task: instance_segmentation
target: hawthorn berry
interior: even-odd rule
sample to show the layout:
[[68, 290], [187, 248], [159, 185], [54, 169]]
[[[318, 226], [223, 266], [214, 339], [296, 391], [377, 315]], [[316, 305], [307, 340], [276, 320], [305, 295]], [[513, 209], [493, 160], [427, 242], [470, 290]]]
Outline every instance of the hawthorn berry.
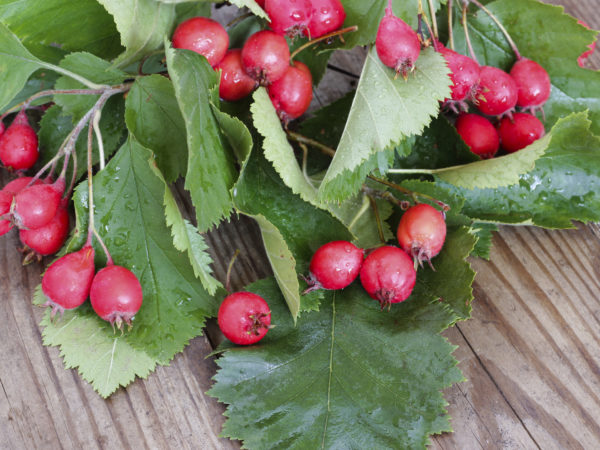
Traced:
[[362, 264], [364, 256], [364, 251], [348, 241], [332, 241], [321, 246], [314, 254], [311, 260], [309, 268], [310, 273], [307, 280], [309, 287], [304, 293], [318, 289], [329, 289], [333, 290], [345, 288], [353, 282], [359, 274]]
[[307, 28], [312, 16], [312, 9], [311, 0], [265, 0], [264, 5], [264, 9], [270, 20], [270, 28], [276, 33], [280, 35], [285, 35], [292, 38], [304, 32]]
[[285, 122], [300, 117], [308, 108], [312, 100], [312, 76], [307, 66], [298, 61], [294, 61], [294, 65], [288, 67], [283, 76], [268, 87], [268, 93], [273, 104], [281, 120]]
[[[9, 215], [14, 196], [13, 192], [5, 191], [4, 189], [0, 191], [0, 236], [1, 236], [7, 233], [13, 228], [13, 224], [8, 216]], [[2, 220], [2, 216], [8, 217], [3, 219]]]
[[32, 250], [39, 256], [45, 256], [55, 254], [64, 245], [69, 233], [69, 216], [65, 201], [57, 210], [53, 219], [42, 227], [34, 229], [22, 229], [18, 232], [22, 243]]
[[45, 184], [33, 185], [23, 189], [15, 195], [12, 213], [16, 224], [19, 228], [34, 229], [42, 227], [49, 223], [54, 217], [60, 205], [65, 186], [64, 180], [58, 180], [53, 185]]
[[499, 149], [500, 141], [498, 133], [496, 129], [488, 119], [477, 114], [470, 113], [470, 114], [460, 114], [455, 125], [458, 133], [472, 152], [485, 159], [493, 157]]
[[0, 137], [1, 137], [5, 130], [5, 127], [3, 121], [0, 121]]
[[215, 66], [222, 60], [226, 53], [229, 46], [229, 37], [225, 29], [217, 22], [209, 18], [203, 17], [193, 17], [179, 24], [175, 30], [172, 37], [172, 43], [174, 48], [185, 49], [190, 50], [205, 56], [211, 66]]
[[12, 170], [26, 170], [32, 167], [37, 160], [39, 155], [37, 134], [29, 124], [25, 111], [21, 110], [17, 115], [9, 127], [2, 133], [0, 133], [0, 160], [4, 166]]
[[[20, 177], [15, 179], [8, 183], [4, 186], [3, 190], [16, 194], [29, 185], [33, 177]], [[45, 184], [42, 180], [37, 179], [32, 185]]]
[[446, 233], [446, 222], [443, 214], [435, 208], [425, 203], [420, 203], [408, 209], [402, 216], [397, 229], [397, 236], [400, 247], [406, 252], [412, 256], [415, 262], [422, 266], [422, 262], [427, 261], [431, 266], [431, 258], [435, 257], [441, 250], [444, 244]]
[[480, 82], [477, 90], [476, 99], [478, 109], [484, 114], [492, 116], [499, 116], [511, 112], [517, 104], [518, 96], [518, 89], [516, 83], [510, 75], [498, 68], [490, 66], [482, 66], [480, 72]]
[[290, 54], [288, 45], [285, 38], [269, 30], [263, 30], [255, 33], [248, 38], [242, 49], [242, 64], [247, 74], [263, 86], [267, 86], [276, 81], [283, 76], [290, 64]]
[[219, 89], [219, 94], [222, 99], [228, 101], [237, 101], [249, 95], [255, 88], [257, 83], [254, 79], [247, 75], [242, 65], [241, 54], [241, 49], [234, 49], [228, 51], [216, 68], [221, 70], [220, 84]]
[[227, 296], [220, 306], [218, 313], [218, 324], [220, 329], [227, 339], [236, 344], [243, 345], [248, 345], [253, 344], [259, 341], [266, 335], [271, 323], [271, 312], [267, 303], [261, 296], [248, 292], [237, 292]]
[[442, 44], [438, 42], [437, 45], [438, 50], [446, 60], [450, 71], [450, 78], [452, 82], [451, 89], [451, 98], [445, 101], [463, 102], [473, 97], [477, 88], [479, 82], [480, 72], [479, 64], [471, 58], [449, 49]]
[[48, 298], [48, 302], [43, 306], [48, 306], [52, 307], [52, 317], [59, 311], [63, 315], [64, 310], [74, 309], [83, 304], [88, 297], [95, 270], [94, 263], [94, 259], [95, 253], [93, 247], [87, 245], [78, 251], [66, 254], [51, 264], [43, 275], [42, 282], [42, 289], [44, 293]]
[[511, 67], [510, 75], [514, 80], [518, 89], [518, 95], [517, 106], [533, 110], [540, 107], [548, 100], [551, 90], [551, 85], [550, 78], [547, 72], [541, 65], [534, 61], [525, 58], [521, 58]]
[[506, 117], [501, 120], [498, 129], [502, 148], [508, 152], [512, 153], [526, 147], [543, 136], [545, 132], [543, 123], [533, 115], [525, 113], [514, 113], [512, 118]]
[[371, 298], [376, 300], [380, 303], [382, 310], [385, 306], [390, 307], [392, 303], [402, 302], [408, 298], [412, 292], [416, 281], [416, 271], [413, 262], [410, 257], [406, 252], [399, 248], [391, 246], [384, 246], [375, 250], [368, 255], [364, 261], [360, 273], [360, 282]]
[[408, 24], [398, 17], [393, 14], [390, 1], [383, 17], [379, 24], [376, 39], [376, 48], [378, 56], [384, 65], [392, 68], [406, 78], [409, 72], [414, 71], [414, 65], [420, 53], [421, 45], [417, 34]]
[[90, 289], [90, 300], [92, 307], [98, 316], [112, 325], [116, 324], [120, 330], [124, 322], [131, 328], [131, 320], [139, 310], [143, 301], [143, 296], [141, 284], [135, 274], [126, 268], [121, 266], [111, 264], [100, 270], [93, 278]]
[[314, 39], [339, 29], [344, 23], [346, 16], [345, 10], [340, 0], [311, 0], [312, 6], [312, 16], [307, 28], [304, 32], [310, 39]]

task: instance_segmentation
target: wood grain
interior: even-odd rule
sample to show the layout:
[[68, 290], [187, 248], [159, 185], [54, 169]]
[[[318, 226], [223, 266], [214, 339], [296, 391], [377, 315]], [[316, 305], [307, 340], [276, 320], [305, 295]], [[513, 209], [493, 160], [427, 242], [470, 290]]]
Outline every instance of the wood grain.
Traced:
[[[455, 432], [433, 437], [432, 447], [441, 449], [600, 448], [600, 290], [600, 226], [581, 226], [576, 230], [553, 232], [523, 227], [503, 228], [495, 237], [491, 261], [472, 260], [477, 272], [473, 318], [444, 333], [457, 347], [455, 354], [467, 379], [445, 391]], [[227, 449], [239, 448], [239, 443], [219, 438], [224, 407], [205, 395], [217, 366], [211, 358], [205, 359], [220, 338], [213, 323], [206, 337], [196, 338], [171, 364], [119, 391], [108, 400], [103, 400], [72, 370], [65, 370], [57, 349], [42, 346], [39, 325], [42, 312], [31, 305], [30, 298], [40, 279], [42, 265], [19, 266], [18, 238], [14, 233], [0, 240], [0, 324], [0, 339], [3, 357], [0, 366], [0, 449], [63, 448], [73, 449], [118, 448], [178, 448]], [[234, 289], [270, 274], [258, 229], [249, 219], [234, 218], [206, 236], [214, 258], [216, 275], [223, 281], [231, 257], [237, 248], [242, 252], [232, 271]], [[330, 70], [315, 93], [314, 109], [340, 97], [356, 84], [356, 78]], [[600, 28], [600, 14], [596, 0], [547, 2], [566, 5], [568, 11], [586, 20], [592, 27]], [[335, 54], [330, 64], [356, 74], [360, 69], [365, 50]], [[192, 217], [191, 206], [182, 195], [180, 203]], [[590, 62], [600, 68], [600, 51]], [[0, 175], [0, 184], [7, 182], [4, 173]]]

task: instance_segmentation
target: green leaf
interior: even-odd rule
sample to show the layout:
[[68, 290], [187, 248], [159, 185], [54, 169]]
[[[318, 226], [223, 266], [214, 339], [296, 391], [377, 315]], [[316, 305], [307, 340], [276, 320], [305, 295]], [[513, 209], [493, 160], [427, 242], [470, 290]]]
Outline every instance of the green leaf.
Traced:
[[[589, 110], [593, 133], [600, 134], [600, 72], [581, 68], [577, 64], [577, 58], [594, 39], [596, 32], [587, 29], [578, 24], [576, 19], [564, 13], [562, 7], [549, 5], [533, 0], [503, 0], [490, 3], [488, 7], [504, 25], [514, 40], [523, 56], [534, 60], [543, 66], [550, 76], [552, 85], [551, 97], [544, 106], [547, 127], [551, 127], [560, 118], [574, 112]], [[500, 67], [508, 71], [516, 59], [499, 29], [484, 12], [478, 12], [476, 16], [469, 16], [469, 26], [475, 51], [480, 63]], [[455, 30], [456, 50], [467, 55], [462, 29], [457, 26]]]
[[230, 3], [234, 4], [239, 8], [247, 7], [253, 14], [264, 19], [268, 19], [266, 12], [261, 8], [255, 0], [230, 0]]
[[[209, 17], [211, 14], [211, 7], [212, 3], [208, 1], [204, 2], [203, 1], [191, 2], [187, 1], [182, 3], [178, 2], [176, 5], [176, 16], [175, 23], [179, 24], [180, 23], [190, 18], [201, 16]], [[164, 3], [169, 3], [168, 1]]]
[[294, 320], [304, 308], [305, 303], [309, 309], [314, 309], [315, 305], [310, 298], [307, 302], [301, 301], [299, 293], [300, 287], [297, 274], [308, 274], [309, 262], [314, 252], [322, 245], [333, 240], [352, 240], [352, 236], [341, 222], [333, 217], [329, 212], [319, 209], [303, 200], [286, 186], [270, 164], [259, 151], [255, 148], [245, 165], [233, 192], [235, 206], [239, 211], [256, 219], [260, 225], [266, 251]]
[[[43, 90], [52, 89], [59, 75], [52, 71], [45, 69], [41, 69], [34, 72], [27, 81], [24, 87], [10, 102], [6, 104], [4, 108], [0, 108], [0, 113], [4, 113], [11, 108], [25, 101], [36, 93]], [[32, 105], [40, 105], [49, 101], [49, 97], [43, 97], [36, 101], [32, 102]]]
[[533, 224], [549, 228], [572, 228], [571, 219], [587, 222], [600, 221], [600, 138], [590, 132], [591, 123], [586, 113], [575, 113], [558, 121], [551, 132], [551, 141], [545, 153], [537, 162], [534, 170], [521, 176], [518, 183], [510, 186], [491, 189], [466, 189], [442, 183], [447, 188], [452, 190], [454, 194], [465, 198], [464, 213], [480, 221], [516, 224]]
[[215, 384], [208, 394], [229, 405], [225, 414], [228, 418], [221, 433], [225, 436], [243, 440], [246, 448], [421, 448], [428, 444], [428, 435], [451, 430], [445, 408], [446, 404], [440, 391], [463, 378], [451, 354], [454, 349], [439, 333], [453, 322], [455, 317], [443, 302], [433, 301], [431, 295], [423, 292], [392, 308], [391, 312], [383, 311], [356, 283], [341, 291], [327, 291], [319, 312], [305, 314], [294, 327], [272, 280], [264, 280], [249, 288], [268, 300], [272, 313], [272, 323], [277, 324], [259, 344], [251, 347], [227, 349], [218, 362], [220, 368], [215, 377]]
[[525, 148], [511, 154], [475, 162], [465, 165], [436, 170], [437, 178], [461, 188], [472, 189], [496, 188], [519, 183], [520, 176], [533, 170], [536, 162], [545, 152], [552, 138], [552, 131], [546, 135]]
[[113, 17], [121, 37], [121, 44], [127, 49], [114, 62], [114, 66], [126, 67], [132, 63], [140, 60], [145, 56], [162, 46], [165, 35], [171, 32], [175, 19], [175, 5], [158, 2], [154, 0], [98, 0]]
[[376, 153], [397, 146], [403, 139], [415, 134], [421, 134], [433, 117], [437, 116], [439, 109], [439, 101], [449, 95], [449, 86], [448, 70], [441, 56], [430, 49], [424, 51], [418, 59], [414, 73], [405, 82], [401, 77], [395, 80], [395, 72], [381, 63], [373, 47], [368, 54], [350, 113], [335, 155], [320, 189], [321, 198], [328, 201], [340, 201], [357, 192], [364, 180], [365, 173], [357, 169]]
[[[216, 313], [215, 300], [208, 295], [197, 278], [186, 254], [180, 252], [174, 247], [171, 232], [167, 226], [163, 204], [165, 195], [165, 182], [156, 169], [149, 150], [130, 139], [113, 158], [104, 170], [94, 176], [95, 225], [111, 253], [115, 263], [127, 267], [137, 275], [141, 283], [144, 295], [144, 303], [135, 318], [133, 329], [124, 336], [128, 343], [137, 349], [141, 349], [161, 364], [166, 364], [193, 338], [201, 334], [206, 318]], [[77, 189], [73, 200], [76, 208], [78, 232], [70, 247], [83, 245], [87, 227], [87, 185], [81, 184]], [[105, 261], [103, 252], [95, 242], [98, 268]], [[112, 334], [112, 329], [107, 322], [102, 331]]]
[[49, 50], [58, 47], [69, 52], [85, 50], [103, 58], [112, 58], [118, 55], [122, 49], [119, 42], [119, 36], [112, 18], [103, 7], [94, 0], [79, 0], [75, 1], [53, 0], [28, 0], [26, 1], [3, 1], [0, 5], [0, 20], [5, 24], [21, 39], [23, 43], [32, 53], [46, 61], [55, 62], [47, 59]]
[[493, 236], [493, 232], [498, 231], [498, 226], [495, 224], [476, 222], [472, 225], [471, 231], [478, 239], [471, 256], [473, 256], [489, 260], [491, 248], [493, 244], [492, 240]]
[[125, 118], [128, 129], [142, 145], [153, 151], [159, 167], [168, 182], [174, 181], [187, 172], [187, 148], [185, 123], [179, 107], [171, 81], [160, 75], [153, 75], [136, 80], [127, 97]]
[[185, 121], [188, 147], [188, 163], [185, 187], [190, 193], [196, 212], [198, 227], [202, 233], [229, 216], [232, 206], [230, 191], [235, 182], [237, 175], [234, 163], [234, 152], [231, 148], [230, 143], [223, 133], [218, 119], [215, 115], [211, 106], [218, 106], [218, 75], [210, 66], [203, 56], [190, 51], [168, 48], [166, 53], [169, 71], [175, 90], [175, 94]]
[[[85, 304], [76, 310], [66, 311], [60, 320], [51, 320], [49, 310], [44, 316], [40, 324], [43, 328], [42, 337], [45, 346], [58, 346], [66, 368], [77, 369], [82, 378], [91, 383], [92, 387], [105, 399], [121, 386], [125, 387], [137, 377], [144, 378], [155, 369], [156, 360], [141, 350], [135, 348], [128, 343], [127, 336], [116, 333], [106, 327], [106, 323], [95, 314], [89, 305]], [[42, 306], [47, 300], [39, 285], [35, 292], [34, 303]]]

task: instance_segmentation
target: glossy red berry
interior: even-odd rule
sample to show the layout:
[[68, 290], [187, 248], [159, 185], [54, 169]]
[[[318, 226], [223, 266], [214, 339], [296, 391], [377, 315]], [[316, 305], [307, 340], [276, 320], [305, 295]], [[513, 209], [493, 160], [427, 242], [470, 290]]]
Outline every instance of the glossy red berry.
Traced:
[[492, 116], [499, 116], [512, 111], [517, 104], [518, 96], [518, 89], [516, 83], [510, 75], [500, 69], [490, 66], [482, 66], [480, 73], [480, 81], [476, 96], [477, 106], [482, 113]]
[[0, 137], [1, 137], [5, 130], [5, 127], [3, 121], [0, 121]]
[[88, 297], [95, 270], [94, 263], [94, 259], [95, 253], [93, 247], [87, 245], [78, 251], [66, 254], [51, 264], [46, 271], [42, 279], [42, 289], [49, 301], [44, 305], [52, 307], [52, 317], [58, 312], [62, 313], [66, 310], [73, 309], [83, 304]]
[[27, 117], [23, 109], [17, 115], [9, 127], [0, 135], [0, 160], [5, 167], [14, 170], [26, 170], [32, 167], [37, 160], [39, 155], [38, 146], [38, 138], [33, 128], [29, 125]]
[[142, 288], [138, 279], [132, 272], [124, 267], [116, 265], [108, 265], [97, 273], [93, 279], [90, 290], [90, 299], [92, 307], [98, 316], [114, 325], [115, 323], [119, 330], [124, 322], [131, 327], [131, 320], [141, 307], [143, 299]]
[[[13, 228], [13, 224], [8, 215], [9, 215], [14, 196], [15, 195], [11, 192], [3, 190], [0, 190], [0, 236], [1, 236], [7, 233]], [[7, 218], [2, 219], [1, 216], [7, 216]]]
[[[29, 185], [33, 177], [21, 177], [15, 179], [8, 183], [4, 186], [3, 190], [16, 194]], [[34, 185], [45, 184], [42, 180], [37, 179], [33, 184]]]
[[[578, 65], [581, 67], [585, 67], [585, 64], [588, 58], [594, 53], [596, 46], [597, 42], [595, 40], [594, 42], [588, 45], [588, 49], [579, 56], [577, 62], [578, 60]], [[588, 24], [581, 20], [578, 20], [578, 23], [583, 26], [589, 29], [590, 28]]]
[[500, 141], [497, 130], [488, 119], [479, 115], [470, 113], [472, 114], [461, 114], [458, 118], [455, 125], [458, 133], [472, 152], [485, 159], [493, 157], [497, 152], [500, 145]]
[[271, 312], [267, 303], [263, 298], [255, 294], [248, 292], [236, 292], [226, 297], [223, 301], [218, 312], [218, 324], [220, 329], [227, 339], [236, 344], [243, 345], [248, 345], [253, 344], [261, 340], [266, 334], [270, 326], [271, 320]]
[[50, 222], [55, 216], [61, 202], [61, 198], [64, 191], [64, 179], [51, 185], [47, 184], [32, 185], [23, 189], [15, 196], [13, 214], [15, 222], [19, 228], [32, 229], [36, 229], [44, 226]]
[[311, 260], [309, 268], [310, 274], [308, 280], [309, 288], [304, 292], [309, 292], [316, 289], [329, 289], [333, 290], [345, 288], [353, 282], [358, 275], [363, 262], [364, 254], [363, 250], [348, 241], [332, 241], [320, 247], [314, 254]]
[[58, 252], [64, 244], [69, 234], [69, 215], [65, 204], [59, 207], [53, 219], [48, 223], [40, 228], [32, 229], [22, 229], [19, 231], [21, 242], [31, 249], [39, 256], [45, 256], [54, 254]]
[[388, 307], [393, 303], [401, 302], [408, 298], [412, 292], [416, 281], [416, 272], [413, 262], [406, 252], [396, 247], [389, 246], [385, 246], [377, 249], [370, 253], [364, 261], [360, 273], [361, 284], [370, 296], [381, 304], [381, 308]]
[[255, 0], [258, 5], [262, 8], [264, 9], [265, 1], [266, 0]]
[[480, 67], [478, 63], [471, 58], [447, 48], [442, 44], [438, 43], [438, 50], [446, 60], [450, 71], [450, 78], [452, 82], [451, 89], [451, 101], [461, 102], [469, 99], [474, 96], [476, 90], [479, 83], [480, 71]]
[[422, 262], [426, 261], [431, 265], [430, 260], [440, 252], [444, 244], [446, 233], [446, 225], [444, 215], [437, 209], [427, 204], [422, 203], [409, 208], [403, 215], [400, 221], [397, 232], [397, 236], [400, 247], [406, 252], [412, 256], [414, 260], [422, 266]]
[[304, 32], [308, 27], [312, 14], [311, 0], [265, 0], [264, 4], [264, 8], [270, 20], [270, 28], [276, 33], [282, 35], [286, 35], [290, 37], [294, 37]]
[[300, 117], [308, 108], [312, 99], [312, 76], [307, 66], [300, 62], [295, 61], [293, 66], [289, 66], [283, 76], [268, 87], [268, 93], [275, 108], [281, 120], [286, 121]]
[[551, 85], [550, 78], [547, 72], [541, 65], [536, 62], [523, 57], [513, 65], [510, 72], [510, 76], [514, 79], [518, 89], [518, 95], [517, 106], [524, 108], [528, 108], [533, 109], [541, 107], [549, 98], [551, 91]]
[[414, 71], [414, 65], [420, 53], [420, 43], [417, 34], [408, 24], [392, 13], [391, 4], [386, 8], [384, 16], [380, 22], [377, 33], [376, 40], [376, 48], [378, 56], [384, 65], [392, 68], [406, 78], [409, 72]]
[[510, 153], [517, 151], [526, 147], [543, 136], [545, 132], [543, 123], [533, 115], [525, 113], [514, 113], [512, 118], [506, 117], [501, 120], [498, 129], [502, 148]]
[[290, 54], [288, 45], [285, 38], [269, 30], [264, 30], [255, 33], [249, 37], [242, 49], [242, 64], [247, 74], [262, 85], [267, 86], [276, 81], [283, 76], [290, 64]]
[[229, 51], [215, 68], [221, 70], [221, 74], [219, 90], [219, 94], [222, 99], [228, 101], [237, 101], [249, 95], [255, 88], [257, 83], [254, 79], [247, 75], [242, 65], [241, 54], [241, 49], [234, 49]]
[[343, 25], [346, 15], [344, 8], [340, 0], [311, 0], [312, 6], [312, 16], [307, 29], [305, 31], [305, 35], [312, 39], [317, 38], [337, 30]]
[[204, 17], [195, 17], [187, 20], [178, 25], [173, 35], [172, 39], [174, 48], [191, 50], [206, 57], [210, 65], [214, 67], [222, 60], [226, 53], [229, 46], [229, 37], [225, 29], [217, 22], [211, 19]]

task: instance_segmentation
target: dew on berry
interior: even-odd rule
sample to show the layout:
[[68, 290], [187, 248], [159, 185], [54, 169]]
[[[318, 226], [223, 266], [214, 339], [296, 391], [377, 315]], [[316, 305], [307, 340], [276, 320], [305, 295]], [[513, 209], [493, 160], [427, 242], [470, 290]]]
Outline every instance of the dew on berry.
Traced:
[[228, 51], [226, 55], [216, 67], [215, 69], [220, 69], [221, 73], [219, 89], [219, 94], [222, 99], [228, 101], [237, 101], [249, 95], [257, 86], [257, 82], [246, 73], [242, 65], [241, 53], [241, 49], [233, 49]]
[[312, 39], [314, 39], [335, 31], [343, 25], [346, 15], [344, 8], [340, 0], [311, 0], [312, 6], [312, 16], [307, 30], [304, 31], [305, 35]]
[[29, 124], [24, 109], [17, 114], [17, 115], [9, 127], [2, 133], [0, 133], [0, 160], [4, 166], [11, 170], [20, 171], [26, 170], [32, 167], [37, 160], [39, 155], [37, 134]]
[[490, 66], [482, 66], [480, 73], [480, 81], [476, 96], [477, 107], [482, 113], [492, 116], [500, 116], [504, 114], [509, 113], [515, 108], [518, 98], [518, 89], [516, 83], [510, 75], [500, 69]]
[[516, 113], [511, 117], [506, 117], [501, 120], [498, 129], [502, 148], [507, 152], [512, 153], [528, 146], [543, 136], [545, 132], [544, 126], [541, 121], [531, 114], [523, 113]]
[[533, 110], [541, 107], [549, 98], [551, 91], [551, 85], [550, 78], [547, 72], [541, 65], [536, 62], [526, 58], [522, 58], [514, 64], [510, 71], [510, 75], [514, 80], [518, 89], [518, 95], [517, 106]]
[[248, 345], [253, 344], [261, 340], [267, 333], [270, 327], [271, 321], [271, 311], [266, 301], [258, 295], [248, 292], [237, 292], [227, 296], [223, 301], [218, 312], [218, 324], [221, 331], [227, 339], [236, 344], [241, 345]]
[[194, 17], [185, 21], [178, 25], [173, 34], [172, 40], [174, 48], [185, 49], [190, 50], [205, 56], [211, 66], [215, 66], [222, 60], [226, 53], [229, 46], [229, 37], [225, 29], [217, 22], [211, 19], [204, 17]]
[[314, 254], [311, 260], [309, 268], [309, 275], [307, 282], [309, 286], [305, 293], [318, 289], [343, 289], [352, 283], [358, 275], [364, 258], [364, 251], [348, 241], [332, 241], [321, 246]]
[[286, 35], [292, 38], [302, 33], [307, 29], [312, 16], [312, 6], [310, 0], [265, 0], [264, 4], [264, 8], [270, 20], [270, 28], [276, 33], [280, 35]]

